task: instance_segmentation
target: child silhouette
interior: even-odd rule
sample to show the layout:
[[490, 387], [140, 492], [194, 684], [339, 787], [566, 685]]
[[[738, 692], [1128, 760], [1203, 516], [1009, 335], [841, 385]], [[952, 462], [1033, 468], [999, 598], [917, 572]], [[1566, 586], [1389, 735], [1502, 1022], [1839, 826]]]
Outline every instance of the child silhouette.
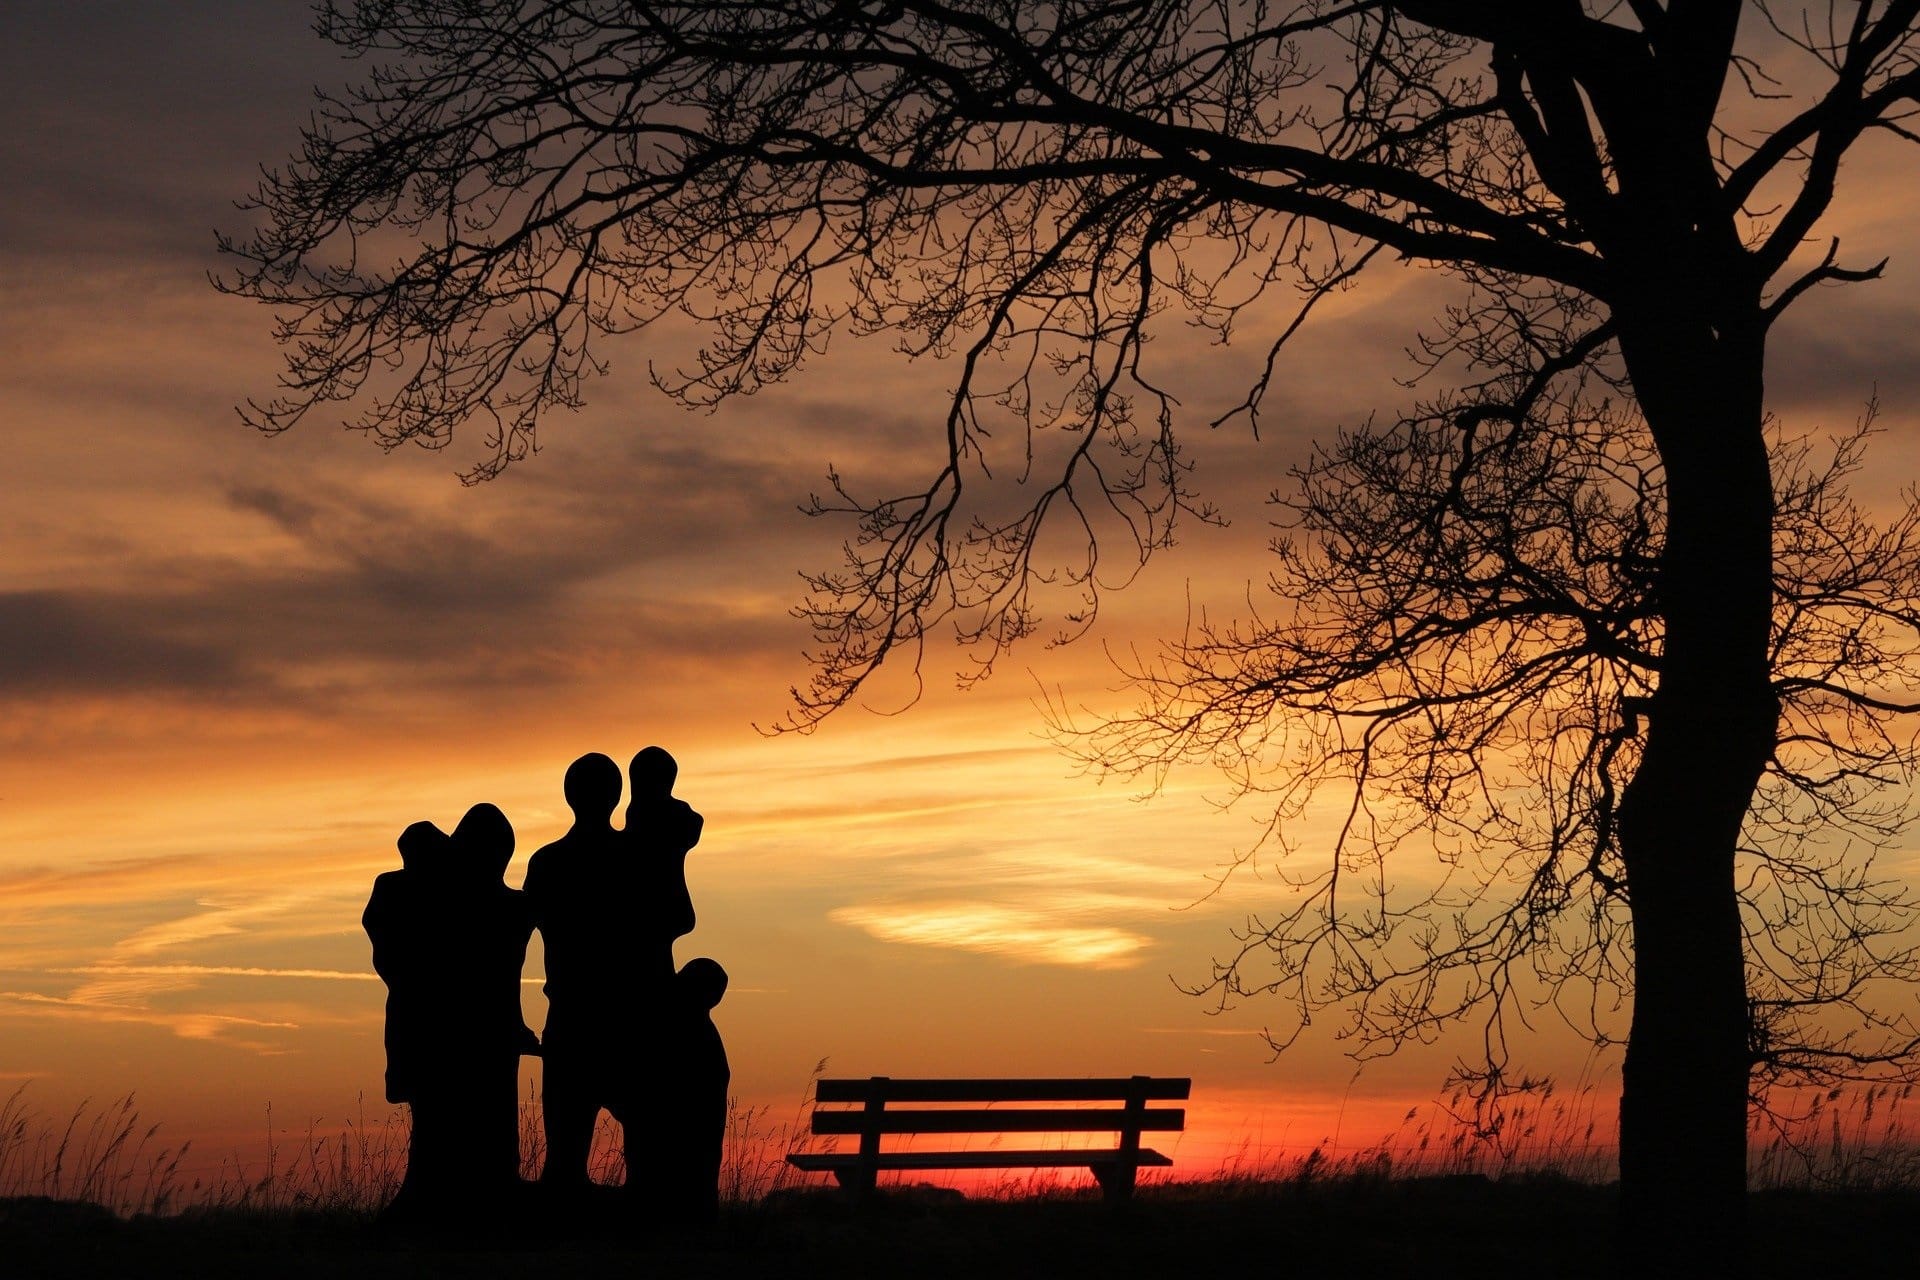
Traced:
[[710, 1015], [727, 990], [728, 974], [714, 959], [702, 957], [690, 961], [675, 974], [669, 1024], [665, 1029], [663, 1086], [676, 1103], [668, 1109], [658, 1138], [662, 1153], [654, 1168], [650, 1198], [667, 1221], [696, 1226], [711, 1225], [717, 1214], [730, 1073], [723, 1040]]

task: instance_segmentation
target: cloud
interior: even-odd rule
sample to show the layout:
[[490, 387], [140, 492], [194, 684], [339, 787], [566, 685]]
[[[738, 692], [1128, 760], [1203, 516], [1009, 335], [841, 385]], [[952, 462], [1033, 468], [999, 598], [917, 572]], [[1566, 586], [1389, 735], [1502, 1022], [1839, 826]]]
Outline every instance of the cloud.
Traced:
[[242, 933], [248, 921], [264, 915], [278, 914], [287, 904], [285, 900], [273, 899], [242, 904], [222, 904], [203, 902], [197, 905], [205, 909], [187, 916], [165, 921], [138, 931], [117, 944], [115, 952], [127, 955], [144, 955], [175, 947]]
[[[362, 982], [381, 982], [382, 978], [375, 972], [327, 969], [193, 964], [133, 965], [99, 964], [45, 969], [46, 973], [66, 975], [117, 976], [143, 976], [177, 978], [225, 977]], [[544, 985], [544, 975], [523, 976], [520, 981], [523, 986]], [[734, 994], [759, 990], [752, 988], [731, 989]]]
[[[196, 901], [192, 909], [134, 930], [111, 944], [97, 962], [44, 969], [86, 979], [59, 999], [73, 1007], [148, 1011], [157, 996], [195, 990], [202, 984], [195, 965], [140, 963], [164, 952], [254, 933], [260, 925], [284, 915], [304, 900], [298, 897], [280, 895], [227, 903]], [[212, 1023], [196, 1023], [203, 1030], [195, 1038], [205, 1038], [204, 1028]]]
[[[0, 871], [0, 895], [14, 912], [31, 911], [61, 916], [119, 905], [134, 905], [158, 909], [187, 891], [203, 898], [216, 888], [238, 900], [259, 884], [259, 856], [285, 849], [272, 838], [297, 839], [299, 832], [267, 833], [225, 831], [220, 851], [173, 852], [62, 866], [19, 866]], [[292, 861], [275, 868], [276, 883], [284, 889], [295, 880], [307, 891], [281, 901], [281, 906], [317, 901], [339, 892], [342, 874], [355, 876], [385, 862], [383, 853], [365, 860]], [[102, 828], [91, 834], [109, 842], [127, 839], [127, 827]], [[203, 845], [205, 832], [187, 832], [182, 842]], [[350, 840], [359, 833], [355, 827], [341, 834]], [[208, 825], [218, 828], [221, 824], [217, 816]]]
[[202, 1011], [168, 1011], [95, 999], [22, 991], [0, 990], [0, 1012], [7, 1016], [52, 1017], [104, 1023], [126, 1023], [161, 1027], [189, 1039], [217, 1039], [224, 1032], [237, 1029], [298, 1030], [300, 1023]]
[[115, 601], [81, 593], [27, 591], [0, 594], [0, 693], [44, 694], [55, 690], [80, 689], [101, 692], [157, 687], [203, 690], [230, 684], [237, 676], [236, 656], [216, 644], [158, 634], [143, 624], [139, 609], [115, 608]]
[[125, 975], [183, 977], [243, 977], [377, 982], [381, 980], [376, 973], [325, 969], [189, 964], [133, 965], [103, 963], [99, 964], [47, 969], [49, 973], [72, 975]]
[[828, 914], [833, 921], [860, 929], [882, 941], [991, 954], [1021, 962], [1097, 968], [1131, 967], [1153, 940], [1145, 935], [1113, 926], [1068, 924], [1043, 912], [980, 902], [955, 901], [934, 903], [839, 907]]
[[[792, 663], [797, 638], [783, 599], [738, 595], [734, 584], [703, 569], [702, 557], [726, 557], [728, 537], [622, 494], [521, 496], [510, 502], [410, 506], [404, 497], [312, 482], [233, 484], [226, 493], [227, 509], [256, 521], [280, 549], [271, 560], [208, 557], [130, 582], [82, 581], [70, 586], [0, 593], [0, 697], [145, 694], [226, 703], [263, 703], [325, 713], [362, 697], [461, 696], [483, 687], [504, 696], [594, 679], [602, 671], [712, 667], [718, 653], [737, 664]], [[714, 476], [729, 469], [708, 465], [703, 479], [736, 493], [764, 481]], [[667, 486], [692, 503], [708, 490], [689, 472]]]
[[[0, 157], [10, 181], [0, 187], [1, 253], [27, 261], [51, 253], [149, 252], [206, 259], [212, 240], [205, 228], [237, 219], [230, 203], [258, 178], [252, 165], [293, 142], [291, 126], [311, 107], [310, 85], [340, 79], [338, 51], [312, 37], [303, 7], [197, 0], [191, 15], [174, 5], [127, 4], [118, 0], [67, 0], [59, 6], [28, 5], [9, 9], [8, 39], [0, 48], [0, 108], [11, 125], [0, 137]], [[200, 232], [188, 240], [177, 233], [184, 223]]]
[[[79, 981], [63, 992], [16, 989], [0, 993], [0, 1016], [48, 1017], [159, 1027], [185, 1039], [218, 1040], [235, 1048], [267, 1054], [283, 1053], [287, 1047], [275, 1033], [300, 1030], [309, 1014], [324, 1022], [337, 1017], [305, 1005], [278, 1007], [264, 1015], [252, 1007], [197, 994], [209, 978], [318, 978], [328, 981], [377, 981], [374, 975], [334, 969], [175, 961], [169, 957], [184, 952], [190, 957], [212, 944], [227, 950], [240, 943], [255, 945], [283, 934], [290, 919], [298, 932], [317, 895], [284, 892], [197, 901], [173, 907], [170, 915], [121, 933], [115, 941], [86, 948], [95, 958], [81, 963], [34, 961], [30, 951], [7, 965], [12, 972]], [[91, 904], [102, 923], [119, 915], [108, 901]]]
[[1884, 404], [1904, 413], [1920, 399], [1920, 310], [1904, 300], [1874, 293], [1873, 286], [1855, 286], [1808, 295], [1790, 312], [1768, 342], [1767, 377], [1768, 402], [1808, 419], [1817, 415], [1828, 428], [1842, 428], [1856, 418], [1868, 397], [1877, 393]]

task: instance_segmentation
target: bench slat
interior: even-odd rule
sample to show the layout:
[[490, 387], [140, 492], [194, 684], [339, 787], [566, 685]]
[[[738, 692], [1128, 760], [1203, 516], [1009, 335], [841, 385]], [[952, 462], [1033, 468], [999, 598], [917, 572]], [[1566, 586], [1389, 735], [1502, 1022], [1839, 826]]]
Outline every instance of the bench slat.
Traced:
[[[1033, 1150], [918, 1152], [882, 1152], [873, 1167], [879, 1170], [909, 1170], [1068, 1167], [1101, 1167], [1121, 1164], [1120, 1152], [1109, 1149], [1069, 1150]], [[862, 1161], [856, 1154], [792, 1153], [787, 1156], [789, 1163], [806, 1172], [833, 1172], [858, 1169]], [[1129, 1162], [1141, 1167], [1171, 1167], [1172, 1159], [1156, 1151], [1143, 1149]]]
[[823, 1078], [816, 1083], [817, 1102], [863, 1103], [878, 1089], [887, 1102], [1094, 1101], [1122, 1100], [1136, 1095], [1151, 1100], [1180, 1100], [1190, 1097], [1191, 1078], [1146, 1077], [1140, 1078], [1109, 1078], [999, 1079], [881, 1078]]
[[1177, 1108], [1099, 1108], [1081, 1109], [1035, 1108], [929, 1110], [890, 1107], [881, 1111], [815, 1109], [812, 1118], [813, 1133], [824, 1135], [887, 1134], [1029, 1133], [1034, 1132], [1116, 1132], [1131, 1128], [1154, 1131], [1178, 1131], [1184, 1128], [1185, 1111]]

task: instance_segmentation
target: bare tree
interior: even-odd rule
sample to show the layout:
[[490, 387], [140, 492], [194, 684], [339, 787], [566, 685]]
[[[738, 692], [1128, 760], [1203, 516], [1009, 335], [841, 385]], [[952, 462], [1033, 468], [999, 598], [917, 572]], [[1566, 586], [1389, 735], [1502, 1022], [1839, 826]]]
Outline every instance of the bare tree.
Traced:
[[[1544, 1008], [1598, 1045], [1614, 1041], [1633, 990], [1630, 883], [1616, 831], [1621, 794], [1640, 764], [1642, 722], [1658, 689], [1664, 621], [1658, 594], [1666, 493], [1657, 449], [1630, 399], [1589, 394], [1619, 390], [1603, 366], [1579, 366], [1539, 380], [1489, 350], [1484, 329], [1462, 344], [1503, 359], [1501, 376], [1448, 394], [1390, 425], [1343, 430], [1272, 497], [1281, 514], [1270, 615], [1217, 625], [1201, 617], [1161, 659], [1128, 672], [1146, 697], [1140, 711], [1076, 732], [1068, 707], [1056, 707], [1055, 725], [1089, 766], [1157, 780], [1178, 763], [1211, 764], [1261, 804], [1288, 906], [1250, 924], [1196, 995], [1285, 995], [1294, 1017], [1267, 1038], [1281, 1052], [1323, 1011], [1337, 1011], [1362, 1060], [1475, 1021], [1485, 1050], [1456, 1069], [1485, 1109], [1523, 1083], [1509, 1074], [1508, 1023]], [[1774, 1082], [1834, 1084], [1907, 1071], [1920, 1036], [1903, 989], [1920, 977], [1914, 902], [1899, 879], [1874, 874], [1872, 854], [1909, 825], [1908, 791], [1920, 757], [1889, 691], [1920, 685], [1920, 506], [1910, 504], [1886, 525], [1867, 518], [1844, 491], [1872, 433], [1872, 405], [1860, 423], [1825, 446], [1771, 432], [1777, 509], [1772, 671], [1783, 721], [1748, 815], [1733, 882], [1746, 937], [1754, 1101]], [[1409, 842], [1440, 854], [1441, 883], [1414, 893], [1392, 889], [1393, 855]], [[1329, 793], [1343, 805], [1330, 856], [1309, 857], [1290, 834]], [[1454, 315], [1499, 326], [1502, 343], [1542, 327], [1507, 295], [1498, 306]]]
[[[1201, 636], [1148, 678], [1149, 710], [1095, 740], [1121, 766], [1216, 754], [1255, 785], [1293, 762], [1265, 749], [1305, 732], [1310, 774], [1410, 805], [1353, 834], [1388, 844], [1411, 821], [1446, 837], [1467, 883], [1516, 886], [1453, 922], [1441, 897], [1415, 918], [1416, 958], [1405, 968], [1366, 946], [1393, 918], [1353, 926], [1333, 882], [1221, 973], [1229, 989], [1268, 946], [1302, 999], [1352, 998], [1365, 1033], [1383, 1044], [1468, 1008], [1499, 1007], [1515, 965], [1556, 946], [1552, 922], [1578, 906], [1601, 920], [1563, 970], [1614, 976], [1633, 990], [1620, 1126], [1626, 1204], [1648, 1239], [1685, 1204], [1706, 1236], [1732, 1231], [1744, 1193], [1745, 1109], [1755, 1063], [1818, 1067], [1899, 1052], [1901, 1042], [1780, 1049], [1784, 1015], [1804, 1000], [1864, 1000], [1877, 975], [1905, 976], [1906, 954], [1848, 914], [1900, 902], [1848, 861], [1760, 840], [1762, 825], [1818, 833], [1909, 762], [1883, 718], [1901, 711], [1912, 625], [1911, 520], [1872, 535], [1878, 570], [1830, 473], [1770, 451], [1762, 383], [1768, 330], [1809, 288], [1878, 274], [1801, 252], [1833, 199], [1843, 157], [1871, 130], [1911, 139], [1920, 0], [1784, 4], [1737, 0], [1115, 0], [635, 4], [620, 0], [344, 0], [321, 7], [322, 33], [375, 61], [358, 91], [322, 102], [301, 156], [262, 182], [260, 231], [222, 244], [239, 262], [223, 287], [276, 305], [288, 359], [282, 395], [249, 411], [269, 431], [340, 400], [384, 443], [442, 444], [471, 417], [492, 424], [482, 477], [526, 454], [542, 411], [576, 404], [607, 337], [685, 311], [711, 334], [695, 367], [657, 380], [690, 404], [746, 393], [796, 371], [836, 328], [893, 335], [904, 353], [957, 359], [942, 461], [913, 493], [833, 494], [815, 505], [859, 521], [845, 566], [811, 579], [817, 670], [795, 713], [802, 727], [844, 703], [879, 666], [946, 627], [974, 646], [980, 668], [1043, 625], [1039, 584], [1066, 585], [1065, 635], [1083, 630], [1099, 602], [1098, 555], [1145, 558], [1199, 505], [1144, 341], [1165, 307], [1229, 336], [1273, 289], [1303, 291], [1280, 346], [1321, 299], [1387, 255], [1441, 266], [1474, 292], [1432, 349], [1491, 372], [1389, 430], [1351, 432], [1304, 472], [1292, 504], [1307, 540], [1282, 554], [1283, 618]], [[983, 481], [989, 430], [1005, 424], [1030, 446], [1018, 502]], [[1038, 536], [1079, 530], [1077, 559], [1036, 561]], [[1510, 764], [1540, 784], [1523, 797], [1498, 780]], [[1267, 377], [1242, 407], [1257, 420]]]

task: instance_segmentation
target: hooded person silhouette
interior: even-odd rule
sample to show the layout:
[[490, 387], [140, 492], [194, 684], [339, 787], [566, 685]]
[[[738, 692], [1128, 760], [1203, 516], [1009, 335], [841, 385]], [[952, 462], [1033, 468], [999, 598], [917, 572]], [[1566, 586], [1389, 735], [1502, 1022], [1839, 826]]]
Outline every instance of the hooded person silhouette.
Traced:
[[376, 968], [388, 985], [389, 1099], [410, 1104], [412, 1121], [407, 1170], [388, 1220], [429, 1222], [479, 1221], [518, 1186], [518, 1058], [539, 1048], [521, 1015], [518, 985], [533, 922], [524, 895], [501, 880], [515, 847], [511, 825], [497, 807], [483, 803], [469, 810], [450, 837], [425, 822], [411, 825], [401, 839], [403, 869], [377, 878], [363, 921], [374, 947]]

